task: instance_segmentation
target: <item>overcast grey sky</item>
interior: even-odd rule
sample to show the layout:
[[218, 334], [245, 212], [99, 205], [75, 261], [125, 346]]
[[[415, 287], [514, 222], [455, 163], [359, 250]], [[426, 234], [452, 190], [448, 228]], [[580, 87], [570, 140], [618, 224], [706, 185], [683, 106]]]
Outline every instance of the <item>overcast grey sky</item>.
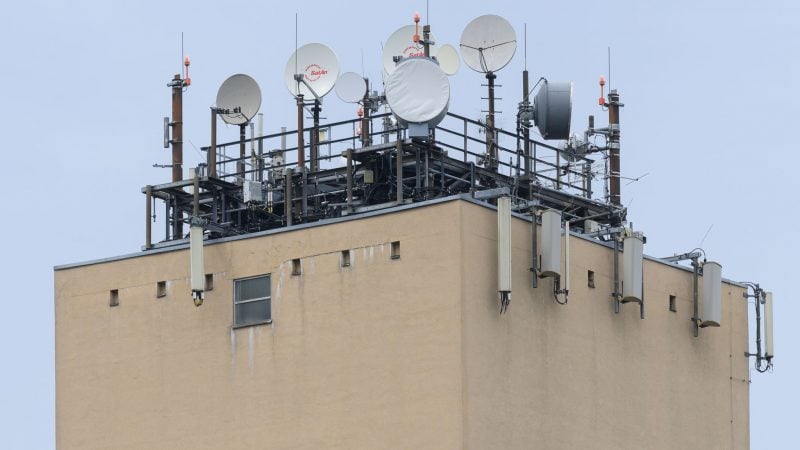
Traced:
[[[142, 185], [169, 181], [169, 169], [153, 169], [153, 163], [169, 163], [169, 151], [162, 148], [161, 118], [169, 114], [170, 93], [165, 83], [180, 69], [180, 33], [185, 32], [185, 49], [192, 59], [192, 84], [185, 96], [185, 168], [203, 160], [198, 148], [208, 144], [208, 107], [214, 103], [217, 87], [229, 74], [250, 73], [261, 84], [267, 134], [292, 123], [294, 101], [282, 83], [283, 66], [294, 49], [294, 13], [300, 14], [300, 43], [325, 42], [338, 53], [343, 71], [361, 71], [362, 49], [366, 76], [380, 81], [380, 44], [395, 28], [409, 23], [414, 10], [425, 11], [425, 2], [344, 1], [264, 2], [224, 1], [163, 2], [54, 1], [6, 1], [0, 33], [0, 82], [4, 104], [0, 111], [5, 188], [2, 221], [2, 281], [6, 294], [0, 302], [0, 354], [5, 359], [0, 376], [0, 448], [35, 449], [54, 447], [54, 410], [53, 265], [139, 251], [144, 238]], [[776, 360], [774, 374], [754, 374], [751, 389], [751, 436], [753, 449], [795, 448], [795, 407], [799, 404], [797, 346], [800, 333], [790, 320], [800, 312], [787, 276], [790, 263], [798, 258], [796, 172], [800, 164], [796, 143], [800, 34], [800, 3], [793, 1], [579, 1], [567, 2], [457, 1], [433, 0], [429, 18], [439, 42], [457, 45], [462, 29], [473, 17], [488, 13], [504, 16], [515, 26], [521, 44], [524, 23], [528, 25], [528, 67], [534, 79], [574, 80], [573, 130], [583, 130], [589, 113], [606, 123], [596, 106], [599, 74], [607, 74], [607, 46], [613, 47], [612, 82], [624, 104], [621, 121], [623, 177], [648, 176], [623, 188], [623, 202], [630, 207], [628, 218], [648, 236], [645, 253], [659, 257], [689, 250], [702, 243], [709, 257], [721, 262], [725, 278], [756, 281], [775, 293]], [[451, 81], [451, 111], [477, 119], [482, 108], [482, 76], [463, 67]], [[498, 74], [501, 98], [499, 126], [512, 129], [524, 58], [521, 45], [514, 60]], [[325, 116], [338, 120], [354, 116], [354, 108], [333, 97], [325, 103]], [[237, 130], [221, 127], [222, 140], [232, 140]]]

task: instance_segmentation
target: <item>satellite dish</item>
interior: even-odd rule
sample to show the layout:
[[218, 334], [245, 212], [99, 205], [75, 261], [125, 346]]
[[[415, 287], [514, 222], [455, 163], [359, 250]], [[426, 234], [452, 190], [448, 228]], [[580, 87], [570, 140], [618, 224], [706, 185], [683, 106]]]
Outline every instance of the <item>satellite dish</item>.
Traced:
[[451, 76], [457, 73], [460, 66], [460, 60], [457, 52], [455, 48], [448, 44], [444, 44], [438, 51], [436, 57], [443, 72], [449, 76]]
[[535, 97], [534, 102], [534, 120], [541, 135], [545, 139], [569, 139], [571, 117], [573, 82], [549, 82], [545, 80]]
[[217, 94], [216, 103], [216, 108], [226, 109], [232, 111], [238, 109], [239, 111], [220, 115], [225, 122], [232, 125], [240, 125], [249, 122], [256, 114], [259, 110], [262, 98], [260, 89], [256, 81], [250, 76], [243, 74], [235, 74], [226, 79], [220, 87]]
[[[386, 81], [385, 90], [386, 99], [393, 113], [397, 118], [401, 125], [406, 126], [413, 124], [426, 124], [428, 128], [432, 128], [442, 121], [448, 110], [450, 95], [450, 87], [448, 78], [436, 63], [427, 58], [410, 58], [399, 63]], [[424, 134], [427, 136], [427, 128]]]
[[[390, 35], [383, 48], [383, 60], [384, 70], [387, 75], [391, 74], [395, 69], [396, 65], [393, 58], [399, 56], [406, 58], [417, 56], [424, 56], [424, 45], [413, 42], [413, 37], [416, 32], [415, 25], [408, 25], [399, 28]], [[438, 48], [435, 44], [430, 46], [430, 56], [436, 56]], [[435, 36], [430, 32], [430, 40], [436, 42]]]
[[[293, 96], [301, 95], [312, 98], [325, 96], [334, 86], [339, 74], [339, 62], [335, 53], [328, 47], [319, 43], [311, 43], [298, 48], [289, 59], [286, 65], [284, 77], [287, 88]], [[295, 74], [302, 75], [305, 83], [295, 80]], [[309, 85], [314, 92], [310, 90]]]
[[357, 103], [363, 99], [367, 90], [367, 84], [365, 79], [356, 73], [352, 72], [348, 72], [341, 75], [336, 83], [335, 91], [338, 97], [343, 101], [349, 103]]
[[476, 71], [483, 73], [498, 71], [507, 65], [512, 59], [516, 49], [516, 32], [506, 19], [496, 15], [484, 15], [473, 20], [465, 27], [460, 41], [461, 55], [466, 65]]

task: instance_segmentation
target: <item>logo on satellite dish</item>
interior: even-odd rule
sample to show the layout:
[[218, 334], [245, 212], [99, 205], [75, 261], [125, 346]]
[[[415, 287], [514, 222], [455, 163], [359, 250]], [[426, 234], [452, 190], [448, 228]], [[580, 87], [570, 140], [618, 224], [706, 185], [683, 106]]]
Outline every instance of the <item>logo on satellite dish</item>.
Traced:
[[402, 53], [404, 57], [408, 58], [409, 57], [413, 57], [424, 56], [424, 49], [423, 47], [419, 47], [415, 45], [412, 45], [405, 48]]
[[328, 75], [328, 70], [324, 69], [316, 64], [311, 64], [305, 68], [305, 79], [310, 82], [314, 82], [320, 79], [324, 75]]

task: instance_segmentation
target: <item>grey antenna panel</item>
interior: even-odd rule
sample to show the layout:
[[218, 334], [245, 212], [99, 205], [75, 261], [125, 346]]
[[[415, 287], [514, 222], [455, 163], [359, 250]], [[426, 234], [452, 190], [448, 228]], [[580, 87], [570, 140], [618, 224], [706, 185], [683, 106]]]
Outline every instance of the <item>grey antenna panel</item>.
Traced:
[[534, 102], [534, 120], [541, 135], [545, 139], [568, 139], [570, 131], [572, 103], [573, 82], [549, 82], [545, 80], [535, 97]]
[[356, 103], [362, 100], [366, 94], [367, 88], [366, 80], [360, 75], [354, 72], [346, 72], [340, 76], [336, 83], [335, 91], [338, 97], [343, 101], [349, 103]]
[[509, 22], [502, 17], [495, 15], [485, 15], [472, 20], [463, 31], [460, 43], [462, 58], [467, 66], [476, 71], [483, 73], [498, 71], [507, 65], [514, 56], [516, 49], [516, 32]]
[[[225, 80], [218, 90], [216, 101], [216, 107], [222, 109], [230, 110], [230, 113], [219, 114], [225, 122], [229, 124], [236, 125], [247, 123], [256, 115], [260, 107], [262, 99], [260, 88], [255, 80], [250, 76], [243, 74], [235, 74]], [[238, 109], [239, 112], [232, 112]]]

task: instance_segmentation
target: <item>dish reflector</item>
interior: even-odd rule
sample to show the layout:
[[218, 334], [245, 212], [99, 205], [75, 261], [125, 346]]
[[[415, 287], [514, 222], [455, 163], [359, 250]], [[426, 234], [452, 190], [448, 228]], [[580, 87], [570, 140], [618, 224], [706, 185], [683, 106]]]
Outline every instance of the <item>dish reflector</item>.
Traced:
[[[424, 45], [413, 42], [413, 37], [416, 31], [414, 25], [407, 25], [398, 29], [390, 35], [383, 48], [383, 60], [384, 70], [387, 75], [391, 74], [395, 69], [396, 65], [393, 58], [396, 56], [407, 58], [415, 56], [424, 56]], [[430, 56], [436, 56], [439, 48], [434, 44], [430, 46]], [[434, 34], [430, 32], [430, 40], [436, 42]]]
[[541, 135], [545, 139], [568, 139], [570, 131], [573, 87], [571, 82], [549, 82], [545, 80], [543, 85], [539, 90], [534, 100], [534, 120]]
[[367, 84], [363, 77], [353, 72], [347, 72], [340, 76], [336, 84], [335, 91], [338, 97], [343, 101], [349, 103], [357, 103], [363, 99], [367, 90]]
[[[314, 92], [320, 98], [326, 95], [334, 86], [339, 75], [339, 62], [335, 53], [326, 45], [318, 43], [311, 43], [298, 48], [289, 59], [286, 65], [284, 77], [287, 88], [294, 97], [301, 94], [305, 97], [315, 98]], [[295, 81], [295, 74], [302, 75], [305, 83]], [[313, 89], [313, 93], [309, 90], [309, 86]]]
[[460, 66], [460, 60], [457, 52], [455, 48], [448, 44], [444, 44], [438, 51], [436, 57], [440, 67], [445, 74], [451, 76], [457, 73]]
[[400, 62], [386, 81], [385, 90], [386, 99], [395, 116], [406, 125], [410, 123], [427, 123], [429, 128], [435, 126], [445, 117], [449, 105], [450, 89], [448, 78], [435, 62], [427, 58], [412, 58]]
[[466, 65], [476, 71], [484, 73], [498, 71], [507, 65], [513, 57], [516, 49], [516, 34], [514, 29], [508, 21], [502, 17], [495, 15], [485, 15], [472, 20], [465, 28], [462, 34], [460, 44], [462, 57]]
[[232, 110], [239, 108], [239, 113], [219, 114], [227, 124], [238, 125], [249, 122], [256, 114], [259, 110], [262, 98], [260, 89], [256, 81], [250, 76], [243, 74], [235, 74], [225, 80], [218, 90], [216, 101], [216, 108]]

